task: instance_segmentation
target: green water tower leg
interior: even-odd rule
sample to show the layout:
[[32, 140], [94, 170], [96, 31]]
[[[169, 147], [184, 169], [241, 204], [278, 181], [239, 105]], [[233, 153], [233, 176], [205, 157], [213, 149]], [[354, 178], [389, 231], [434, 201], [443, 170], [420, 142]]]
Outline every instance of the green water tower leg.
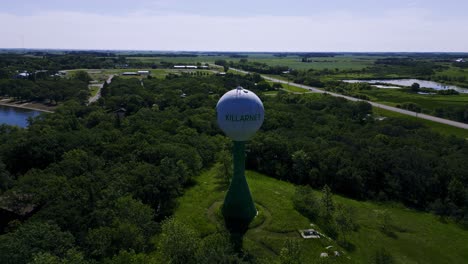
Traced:
[[257, 212], [245, 176], [245, 142], [234, 141], [233, 153], [234, 173], [227, 193], [224, 202], [222, 209], [222, 212], [225, 219], [226, 223], [237, 224], [247, 224], [256, 216]]

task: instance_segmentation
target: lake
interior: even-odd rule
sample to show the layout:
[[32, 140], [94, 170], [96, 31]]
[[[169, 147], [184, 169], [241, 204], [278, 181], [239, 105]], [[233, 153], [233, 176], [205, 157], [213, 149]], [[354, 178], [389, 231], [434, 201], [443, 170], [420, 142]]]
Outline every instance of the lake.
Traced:
[[406, 86], [410, 87], [413, 83], [417, 83], [419, 84], [421, 88], [429, 88], [437, 90], [443, 90], [452, 89], [457, 91], [461, 93], [468, 93], [468, 88], [462, 88], [457, 86], [451, 85], [447, 85], [431, 81], [422, 80], [416, 79], [386, 79], [384, 80], [343, 80], [343, 82], [354, 83], [358, 82], [377, 83], [384, 83], [388, 84]]
[[27, 127], [28, 125], [27, 119], [30, 117], [36, 116], [40, 114], [40, 113], [41, 112], [32, 110], [24, 109], [13, 107], [0, 105], [0, 124], [4, 124], [13, 125], [21, 127]]

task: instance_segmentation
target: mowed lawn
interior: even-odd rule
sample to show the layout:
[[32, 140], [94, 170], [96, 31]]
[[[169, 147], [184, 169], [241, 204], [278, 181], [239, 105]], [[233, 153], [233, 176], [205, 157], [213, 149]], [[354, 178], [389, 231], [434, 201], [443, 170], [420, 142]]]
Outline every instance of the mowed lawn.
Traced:
[[[292, 239], [300, 241], [303, 257], [306, 263], [315, 263], [319, 258], [320, 252], [326, 252], [325, 247], [332, 245], [332, 249], [345, 253], [340, 258], [336, 259], [338, 263], [368, 263], [377, 249], [384, 248], [393, 255], [396, 263], [465, 263], [468, 258], [468, 231], [452, 223], [442, 223], [435, 215], [411, 210], [399, 205], [379, 204], [372, 202], [358, 201], [335, 195], [334, 199], [335, 203], [340, 203], [353, 207], [356, 214], [355, 218], [360, 227], [358, 231], [349, 234], [349, 240], [355, 248], [351, 251], [347, 251], [339, 247], [336, 242], [325, 238], [305, 240], [299, 237], [298, 229], [310, 228], [311, 222], [294, 210], [292, 200], [295, 188], [292, 184], [277, 180], [252, 171], [247, 171], [248, 182], [261, 219], [244, 236], [243, 245], [246, 250], [257, 257], [276, 258], [285, 240]], [[199, 176], [196, 180], [196, 185], [187, 190], [184, 196], [178, 199], [178, 206], [173, 217], [190, 225], [203, 236], [224, 229], [222, 222], [219, 218], [219, 208], [223, 200], [227, 185], [214, 176], [216, 170], [212, 169]], [[398, 227], [393, 236], [384, 235], [380, 230], [382, 212], [387, 212], [391, 217], [391, 222], [394, 226]], [[315, 191], [316, 197], [320, 197], [320, 192]]]

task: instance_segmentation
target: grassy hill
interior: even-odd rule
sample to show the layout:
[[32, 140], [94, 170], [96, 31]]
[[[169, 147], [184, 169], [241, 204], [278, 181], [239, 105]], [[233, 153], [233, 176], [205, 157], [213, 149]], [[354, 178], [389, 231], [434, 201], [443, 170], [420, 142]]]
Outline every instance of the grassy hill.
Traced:
[[[339, 263], [369, 263], [373, 255], [378, 249], [385, 248], [393, 257], [396, 263], [465, 263], [468, 258], [468, 231], [464, 230], [452, 223], [443, 223], [436, 216], [408, 209], [398, 205], [381, 204], [353, 200], [335, 195], [334, 202], [344, 204], [353, 207], [356, 213], [356, 220], [360, 227], [358, 231], [351, 233], [349, 240], [354, 248], [350, 251], [340, 248], [335, 241], [324, 238], [318, 239], [303, 239], [299, 236], [298, 229], [310, 228], [311, 222], [296, 211], [293, 207], [292, 199], [295, 189], [294, 185], [268, 177], [252, 171], [247, 171], [247, 178], [259, 214], [244, 237], [243, 244], [244, 249], [257, 257], [274, 259], [279, 253], [284, 242], [288, 239], [296, 239], [300, 241], [303, 257], [307, 263], [316, 263], [321, 252], [326, 252], [325, 246], [333, 246], [332, 250], [337, 250], [345, 253], [335, 260]], [[222, 180], [215, 177], [216, 171], [212, 169], [199, 176], [196, 180], [196, 185], [186, 191], [185, 195], [178, 200], [179, 205], [175, 213], [175, 218], [192, 226], [203, 236], [224, 229], [219, 211], [227, 186]], [[387, 212], [391, 217], [392, 224], [397, 227], [395, 232], [390, 236], [380, 232], [381, 218], [382, 212]], [[318, 190], [315, 196], [320, 197]]]

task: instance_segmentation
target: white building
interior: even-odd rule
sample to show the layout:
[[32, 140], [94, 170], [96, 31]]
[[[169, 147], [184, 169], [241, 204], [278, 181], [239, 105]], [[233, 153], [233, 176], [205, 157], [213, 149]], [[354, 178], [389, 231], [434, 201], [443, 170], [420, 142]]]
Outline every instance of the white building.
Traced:
[[198, 67], [194, 65], [174, 65], [174, 68], [177, 69], [197, 69]]
[[125, 76], [136, 76], [139, 74], [136, 72], [123, 72], [122, 75]]

